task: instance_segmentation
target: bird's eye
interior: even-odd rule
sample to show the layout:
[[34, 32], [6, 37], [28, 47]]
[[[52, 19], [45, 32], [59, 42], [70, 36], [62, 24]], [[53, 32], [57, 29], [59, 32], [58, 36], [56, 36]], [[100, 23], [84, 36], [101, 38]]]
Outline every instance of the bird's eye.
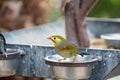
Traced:
[[54, 37], [53, 39], [55, 40], [57, 38]]

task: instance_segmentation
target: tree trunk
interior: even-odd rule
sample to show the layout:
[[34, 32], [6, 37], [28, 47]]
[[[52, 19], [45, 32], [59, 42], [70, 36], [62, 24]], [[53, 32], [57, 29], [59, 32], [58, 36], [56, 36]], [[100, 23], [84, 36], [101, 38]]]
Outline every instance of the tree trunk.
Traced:
[[86, 28], [86, 21], [85, 19], [90, 10], [93, 6], [98, 0], [62, 0], [61, 11], [64, 12], [65, 10], [65, 15], [66, 31], [66, 36], [68, 40], [72, 42], [78, 46], [83, 47], [89, 47], [89, 42], [87, 33]]

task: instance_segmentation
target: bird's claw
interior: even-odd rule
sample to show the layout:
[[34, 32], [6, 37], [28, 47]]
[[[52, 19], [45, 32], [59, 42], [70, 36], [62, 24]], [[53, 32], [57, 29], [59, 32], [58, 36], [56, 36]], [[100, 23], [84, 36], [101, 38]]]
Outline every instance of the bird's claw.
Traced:
[[59, 63], [64, 59], [59, 59], [58, 61]]
[[76, 61], [76, 57], [74, 57], [73, 62], [74, 64]]
[[66, 60], [66, 58], [62, 58], [64, 59], [60, 59], [58, 60], [59, 64], [62, 60]]
[[5, 55], [6, 58], [9, 56], [5, 53], [2, 54]]

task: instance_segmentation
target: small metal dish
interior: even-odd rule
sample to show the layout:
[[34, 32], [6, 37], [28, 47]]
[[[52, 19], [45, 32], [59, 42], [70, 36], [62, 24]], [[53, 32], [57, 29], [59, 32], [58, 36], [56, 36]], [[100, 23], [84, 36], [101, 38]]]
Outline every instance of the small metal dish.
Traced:
[[54, 76], [55, 78], [66, 79], [70, 79], [68, 80], [73, 79], [73, 80], [76, 79], [88, 79], [90, 77], [92, 70], [93, 65], [94, 65], [99, 61], [101, 61], [101, 57], [96, 56], [88, 55], [83, 56], [83, 57], [79, 55], [76, 57], [76, 61], [75, 63], [71, 62], [73, 61], [73, 58], [71, 58], [64, 60], [60, 62], [59, 63], [59, 59], [61, 59], [63, 58], [58, 55], [51, 55], [46, 57], [45, 58], [46, 64], [50, 65], [51, 68]]
[[14, 49], [7, 49], [5, 53], [6, 53], [7, 57], [3, 54], [0, 54], [0, 77], [4, 77], [11, 76], [16, 74], [17, 66], [18, 68], [19, 60], [20, 52]]
[[109, 49], [110, 48], [120, 49], [120, 33], [109, 33], [107, 34], [102, 34], [101, 36], [102, 40], [103, 38], [105, 42]]

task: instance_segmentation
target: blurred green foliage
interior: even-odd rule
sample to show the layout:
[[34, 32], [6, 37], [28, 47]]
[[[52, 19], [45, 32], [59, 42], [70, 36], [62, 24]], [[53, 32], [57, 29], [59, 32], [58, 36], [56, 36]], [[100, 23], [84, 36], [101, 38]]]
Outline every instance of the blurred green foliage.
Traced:
[[91, 17], [101, 17], [114, 18], [120, 18], [120, 0], [99, 0], [98, 2], [93, 8], [90, 12], [88, 16]]
[[[89, 17], [98, 17], [99, 19], [99, 17], [114, 18], [120, 18], [120, 0], [99, 0], [95, 6], [93, 7], [88, 16]], [[64, 15], [60, 13], [60, 9], [55, 7], [56, 6], [53, 6], [55, 4], [53, 4], [50, 11], [49, 14], [47, 21], [48, 22], [53, 22], [57, 21], [64, 20]]]

